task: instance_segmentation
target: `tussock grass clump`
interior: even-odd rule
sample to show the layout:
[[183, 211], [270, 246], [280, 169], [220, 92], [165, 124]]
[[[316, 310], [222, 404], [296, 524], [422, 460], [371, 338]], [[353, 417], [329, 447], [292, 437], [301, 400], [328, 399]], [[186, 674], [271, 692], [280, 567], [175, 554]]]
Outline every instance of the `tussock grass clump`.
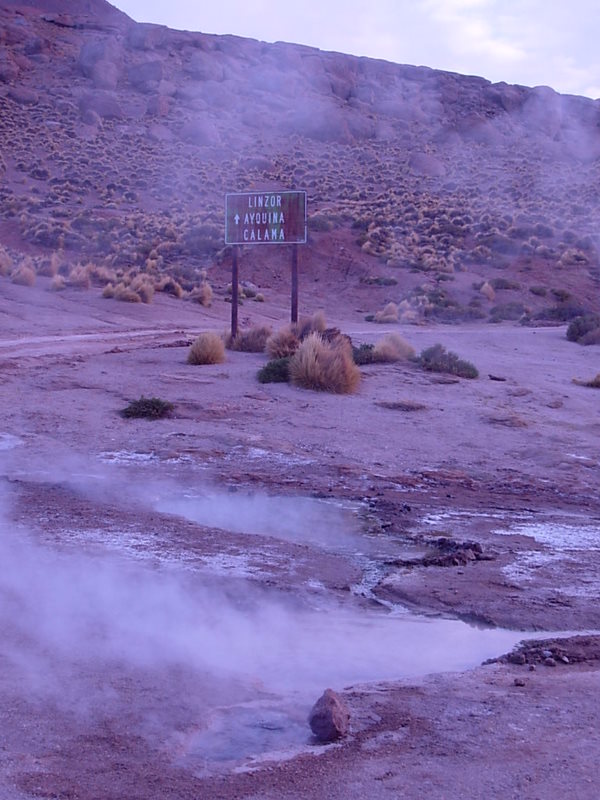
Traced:
[[[141, 296], [135, 291], [121, 282], [115, 286], [113, 295], [114, 299], [125, 302], [136, 303], [141, 303]], [[103, 292], [103, 297], [109, 296]]]
[[13, 267], [13, 263], [12, 259], [4, 248], [0, 247], [0, 276], [5, 277], [9, 275]]
[[155, 290], [169, 294], [179, 299], [183, 296], [183, 288], [176, 280], [168, 276], [166, 276], [155, 284]]
[[192, 289], [187, 296], [190, 301], [198, 303], [204, 307], [208, 307], [211, 305], [213, 296], [213, 289], [208, 281], [202, 281], [200, 284]]
[[35, 271], [31, 265], [29, 259], [28, 259], [20, 265], [11, 275], [11, 282], [19, 285], [31, 287], [34, 286], [36, 279], [36, 275]]
[[225, 349], [223, 340], [219, 335], [213, 332], [206, 332], [199, 335], [192, 344], [189, 351], [187, 360], [189, 364], [196, 365], [203, 365], [223, 363], [225, 359]]
[[600, 372], [594, 378], [588, 381], [582, 381], [577, 379], [573, 379], [573, 383], [577, 385], [582, 386], [589, 388], [596, 388], [600, 389]]
[[293, 325], [288, 325], [269, 336], [265, 345], [266, 351], [271, 359], [279, 359], [292, 356], [298, 348], [300, 341]]
[[389, 302], [384, 308], [383, 310], [376, 312], [373, 318], [374, 322], [382, 324], [389, 323], [398, 322], [399, 318], [399, 310], [397, 304], [393, 302]]
[[141, 301], [146, 304], [152, 303], [155, 291], [154, 286], [150, 279], [144, 275], [137, 275], [129, 285], [129, 289], [137, 293]]
[[142, 396], [140, 399], [130, 402], [128, 406], [120, 411], [121, 415], [125, 418], [138, 418], [157, 419], [166, 417], [170, 415], [174, 408], [173, 404], [156, 397], [148, 398]]
[[301, 342], [312, 333], [321, 333], [325, 332], [327, 325], [325, 316], [322, 311], [318, 311], [310, 317], [304, 317], [299, 319], [297, 323], [288, 324], [278, 331], [274, 333], [267, 339], [265, 347], [267, 353], [271, 359], [291, 357], [297, 350]]
[[438, 343], [422, 351], [417, 360], [420, 366], [427, 371], [439, 373], [443, 373], [471, 379], [477, 378], [479, 374], [477, 368], [470, 362], [460, 359], [458, 355], [446, 349], [443, 345]]
[[588, 335], [598, 330], [600, 339], [600, 315], [593, 313], [579, 316], [572, 320], [568, 326], [566, 336], [569, 341], [580, 343], [590, 343]]
[[331, 341], [324, 341], [319, 332], [312, 332], [300, 344], [295, 354], [291, 357], [289, 365], [291, 380], [294, 385], [313, 390], [330, 392], [338, 394], [352, 393], [358, 388], [360, 381], [360, 372], [353, 359], [351, 346], [345, 337], [339, 337]]
[[373, 350], [373, 356], [375, 361], [385, 363], [409, 360], [415, 357], [415, 349], [404, 339], [398, 334], [394, 332], [385, 336], [374, 345]]
[[68, 277], [68, 284], [71, 286], [84, 289], [89, 289], [91, 285], [90, 271], [88, 267], [77, 263], [70, 271]]
[[289, 358], [279, 358], [269, 361], [258, 373], [258, 379], [260, 383], [283, 382], [288, 382], [290, 379], [290, 374], [289, 365], [290, 359]]
[[239, 330], [235, 337], [228, 335], [225, 342], [227, 349], [242, 352], [261, 353], [265, 351], [266, 343], [272, 333], [272, 329], [267, 326], [256, 326], [244, 331]]

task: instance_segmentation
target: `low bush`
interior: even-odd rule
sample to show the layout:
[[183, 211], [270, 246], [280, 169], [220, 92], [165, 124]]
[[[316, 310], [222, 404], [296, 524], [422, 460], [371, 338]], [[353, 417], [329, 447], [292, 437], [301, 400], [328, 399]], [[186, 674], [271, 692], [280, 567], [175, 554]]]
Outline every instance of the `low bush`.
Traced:
[[189, 351], [187, 360], [189, 364], [196, 365], [205, 365], [222, 363], [225, 359], [225, 349], [223, 340], [218, 334], [211, 332], [206, 332], [199, 335], [192, 344]]
[[575, 317], [569, 324], [566, 335], [567, 339], [572, 342], [580, 342], [585, 338], [588, 333], [600, 328], [600, 314], [591, 313]]
[[373, 350], [373, 357], [376, 362], [390, 363], [414, 358], [415, 354], [414, 348], [398, 334], [394, 332], [385, 336], [374, 345]]
[[373, 318], [374, 322], [382, 324], [389, 323], [398, 322], [399, 316], [399, 312], [397, 304], [392, 301], [385, 306], [383, 310], [376, 312]]
[[353, 360], [351, 346], [346, 338], [341, 336], [331, 341], [324, 341], [319, 332], [312, 332], [300, 344], [296, 352], [290, 359], [289, 367], [291, 379], [294, 384], [303, 388], [340, 394], [355, 392], [360, 382], [360, 372]]
[[590, 388], [600, 388], [600, 372], [595, 377], [589, 381], [584, 381], [573, 379], [573, 382], [578, 385]]
[[12, 283], [30, 287], [34, 286], [36, 278], [36, 274], [32, 266], [28, 263], [23, 262], [11, 275], [11, 279]]
[[258, 372], [258, 379], [260, 383], [281, 382], [287, 382], [290, 380], [289, 357], [285, 358], [277, 358], [270, 361]]
[[140, 418], [157, 419], [166, 417], [170, 415], [174, 407], [172, 403], [155, 397], [149, 398], [142, 396], [139, 400], [131, 401], [127, 407], [121, 410], [121, 415], [125, 418]]
[[[135, 291], [121, 282], [114, 287], [113, 297], [117, 300], [125, 302], [137, 303], [141, 302], [141, 296]], [[104, 297], [110, 296], [103, 292]], [[105, 288], [105, 291], [108, 287], [108, 284]]]
[[353, 346], [352, 350], [354, 363], [360, 366], [375, 363], [375, 360], [373, 355], [374, 345], [363, 343], [357, 347]]
[[225, 344], [228, 349], [235, 351], [257, 353], [261, 353], [265, 351], [266, 343], [272, 333], [271, 328], [266, 326], [257, 326], [244, 331], [238, 331], [237, 335], [233, 338], [230, 333], [226, 340]]
[[450, 351], [447, 351], [444, 346], [438, 343], [422, 351], [418, 358], [418, 362], [421, 367], [427, 371], [449, 374], [471, 379], [477, 378], [479, 374], [477, 368], [470, 362], [460, 359], [458, 355]]
[[300, 343], [300, 340], [293, 326], [288, 325], [269, 336], [265, 344], [266, 351], [271, 359], [276, 359], [287, 358], [293, 355], [296, 351]]

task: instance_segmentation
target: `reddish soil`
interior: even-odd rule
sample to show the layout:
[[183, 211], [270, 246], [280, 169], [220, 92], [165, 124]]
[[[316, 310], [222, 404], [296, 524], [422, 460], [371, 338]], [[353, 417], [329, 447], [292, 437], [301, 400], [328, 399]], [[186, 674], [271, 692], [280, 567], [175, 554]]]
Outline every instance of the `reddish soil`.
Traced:
[[[34, 289], [4, 283], [0, 311], [4, 321], [0, 350], [4, 542], [25, 530], [33, 548], [83, 559], [79, 577], [69, 574], [85, 607], [88, 587], [117, 554], [126, 571], [141, 563], [159, 583], [172, 567], [190, 592], [206, 586], [220, 605], [242, 588], [250, 605], [270, 602], [371, 613], [381, 603], [513, 629], [546, 642], [525, 647], [524, 656], [452, 673], [452, 644], [441, 650], [433, 675], [351, 687], [336, 685], [352, 709], [350, 736], [326, 748], [309, 743], [289, 743], [284, 728], [259, 758], [212, 762], [194, 755], [203, 735], [214, 746], [237, 731], [235, 718], [220, 732], [209, 726], [215, 698], [226, 692], [218, 707], [238, 709], [270, 697], [269, 686], [224, 682], [225, 674], [201, 674], [183, 658], [131, 657], [105, 617], [93, 633], [49, 633], [36, 644], [36, 617], [3, 614], [2, 727], [1, 785], [3, 798], [268, 798], [425, 796], [436, 799], [505, 797], [548, 798], [567, 792], [583, 800], [597, 797], [599, 641], [582, 633], [600, 629], [597, 576], [600, 535], [598, 424], [595, 391], [571, 382], [597, 373], [597, 351], [567, 342], [564, 328], [528, 328], [479, 324], [448, 328], [371, 326], [348, 306], [328, 320], [359, 341], [372, 341], [387, 329], [399, 330], [418, 350], [439, 340], [479, 367], [479, 379], [450, 381], [407, 364], [366, 366], [357, 395], [333, 396], [255, 380], [264, 355], [228, 352], [224, 365], [193, 367], [186, 364], [187, 344], [201, 328], [225, 329], [230, 307], [221, 300], [202, 312], [165, 296], [149, 307], [101, 299], [97, 291], [50, 293], [41, 279]], [[152, 493], [211, 485], [237, 495], [250, 491], [289, 497], [325, 497], [359, 508], [365, 548], [374, 547], [375, 578], [369, 582], [353, 553], [335, 543], [325, 550], [316, 543], [210, 527], [159, 509]], [[155, 421], [122, 419], [118, 410], [140, 395], [158, 395], [176, 404], [173, 417]], [[47, 602], [58, 606], [48, 619], [71, 618], [59, 563]], [[252, 311], [252, 322], [285, 322], [283, 295]], [[20, 599], [35, 598], [49, 579], [43, 561]], [[301, 729], [306, 717], [302, 704], [289, 718]], [[119, 625], [118, 598], [105, 598]], [[549, 632], [581, 633], [566, 641]], [[306, 711], [325, 686], [321, 685], [307, 701]], [[4, 578], [19, 596], [24, 586]], [[135, 643], [138, 631], [123, 629]]]

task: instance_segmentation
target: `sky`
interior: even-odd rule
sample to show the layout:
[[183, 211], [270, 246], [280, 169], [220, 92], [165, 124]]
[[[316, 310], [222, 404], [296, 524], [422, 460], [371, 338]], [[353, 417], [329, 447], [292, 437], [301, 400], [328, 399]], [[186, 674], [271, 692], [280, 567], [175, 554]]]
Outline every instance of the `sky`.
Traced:
[[246, 0], [224, 0], [220, 2], [198, 2], [194, 0], [111, 0], [114, 4], [138, 22], [155, 22], [175, 28], [221, 34], [233, 34], [269, 42], [285, 41], [406, 64], [421, 65], [529, 86], [548, 85], [561, 92], [600, 98], [600, 10], [597, 0], [428, 0]]

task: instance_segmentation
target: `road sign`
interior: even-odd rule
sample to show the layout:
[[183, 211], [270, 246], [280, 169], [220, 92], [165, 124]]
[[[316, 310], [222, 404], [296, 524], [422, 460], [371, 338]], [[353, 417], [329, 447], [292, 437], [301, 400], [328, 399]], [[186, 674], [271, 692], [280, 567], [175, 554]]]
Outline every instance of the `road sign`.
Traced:
[[232, 245], [257, 244], [291, 244], [306, 243], [307, 239], [306, 210], [307, 204], [305, 191], [276, 191], [266, 192], [232, 193], [226, 195], [226, 210], [225, 243]]

